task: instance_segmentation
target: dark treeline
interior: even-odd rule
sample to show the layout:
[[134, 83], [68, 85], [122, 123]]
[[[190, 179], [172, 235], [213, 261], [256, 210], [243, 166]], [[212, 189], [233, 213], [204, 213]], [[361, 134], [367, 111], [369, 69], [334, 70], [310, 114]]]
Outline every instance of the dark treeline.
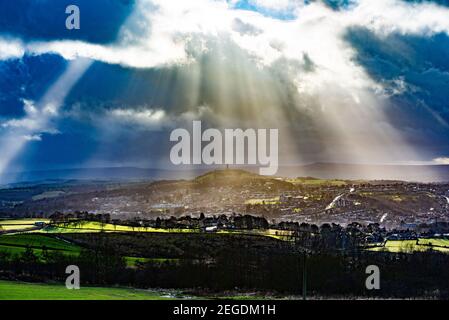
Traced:
[[[44, 250], [43, 258], [38, 258], [31, 249], [19, 255], [9, 255], [4, 253], [0, 254], [0, 278], [32, 281], [59, 281], [62, 286], [66, 278], [65, 269], [68, 265], [76, 265], [80, 268], [82, 285], [118, 285], [142, 288], [178, 288], [214, 292], [239, 289], [243, 291], [261, 291], [278, 292], [284, 294], [300, 294], [302, 289], [303, 255], [296, 246], [278, 247], [269, 244], [266, 249], [259, 244], [251, 245], [246, 241], [239, 241], [229, 246], [214, 246], [196, 259], [184, 259], [157, 261], [150, 260], [138, 264], [134, 268], [127, 267], [123, 254], [116, 249], [117, 244], [116, 235], [99, 234], [92, 245], [83, 249], [79, 256], [67, 256], [57, 252]], [[308, 295], [335, 296], [426, 297], [449, 298], [449, 255], [434, 252], [414, 253], [395, 253], [358, 251], [354, 250], [338, 253], [309, 253], [306, 259]], [[369, 291], [365, 288], [366, 266], [375, 264], [380, 267], [381, 290]], [[185, 253], [190, 245], [177, 246], [178, 256], [188, 257]], [[166, 246], [174, 246], [177, 240]], [[126, 237], [123, 242], [130, 241]], [[198, 249], [192, 246], [192, 250]]]
[[[33, 281], [55, 281], [64, 283], [66, 277], [65, 268], [69, 265], [77, 265], [81, 271], [82, 285], [119, 285], [143, 288], [175, 288], [217, 292], [230, 290], [276, 292], [284, 294], [302, 294], [304, 260], [306, 256], [307, 286], [309, 295], [328, 296], [430, 297], [449, 298], [449, 255], [432, 251], [416, 252], [412, 249], [397, 253], [383, 251], [375, 252], [366, 250], [367, 246], [384, 242], [391, 233], [376, 224], [362, 225], [354, 222], [344, 227], [336, 224], [319, 225], [289, 222], [269, 223], [265, 218], [246, 215], [207, 217], [201, 214], [198, 218], [186, 217], [146, 220], [139, 219], [125, 220], [112, 220], [109, 215], [94, 215], [83, 211], [72, 214], [55, 213], [51, 218], [51, 223], [66, 224], [94, 221], [139, 227], [176, 228], [204, 228], [204, 232], [180, 233], [143, 233], [139, 232], [119, 233], [85, 233], [61, 234], [57, 236], [82, 247], [80, 255], [64, 255], [60, 252], [43, 248], [43, 253], [38, 257], [31, 247], [21, 254], [0, 253], [0, 278]], [[273, 228], [288, 232], [291, 241], [281, 241], [273, 238], [245, 234], [205, 232], [210, 225], [222, 229], [262, 229]], [[380, 268], [381, 290], [368, 291], [365, 286], [366, 277], [365, 270], [368, 265], [376, 265]], [[141, 262], [128, 266], [126, 257], [142, 258]], [[415, 234], [406, 230], [401, 232], [406, 239], [417, 239]], [[440, 229], [448, 226], [440, 224]]]
[[345, 226], [332, 223], [325, 223], [319, 226], [315, 224], [292, 222], [288, 221], [270, 222], [264, 217], [249, 215], [234, 214], [230, 216], [224, 215], [206, 216], [202, 213], [197, 217], [185, 216], [177, 217], [173, 216], [164, 218], [144, 219], [137, 217], [130, 219], [112, 219], [110, 214], [94, 214], [86, 212], [65, 213], [57, 212], [50, 216], [52, 224], [66, 225], [86, 221], [95, 221], [103, 224], [110, 223], [116, 225], [125, 225], [134, 228], [141, 227], [145, 228], [182, 229], [200, 229], [206, 231], [211, 228], [215, 230], [261, 230], [272, 229], [288, 231], [291, 238], [299, 239], [315, 247], [315, 243], [310, 243], [310, 236], [322, 242], [319, 246], [333, 249], [346, 250], [356, 247], [376, 244], [380, 246], [384, 245], [387, 240], [418, 240], [418, 238], [444, 238], [443, 234], [449, 233], [449, 222], [436, 222], [428, 224], [421, 224], [417, 230], [405, 229], [398, 229], [388, 230], [377, 222], [364, 225], [357, 222], [352, 222]]
[[[365, 236], [364, 242], [369, 243], [380, 243], [388, 238], [391, 240], [407, 240], [416, 239], [419, 237], [439, 237], [443, 234], [449, 234], [449, 222], [443, 221], [434, 221], [426, 223], [421, 223], [412, 227], [403, 226], [396, 229], [387, 230], [378, 223], [360, 224], [356, 221], [351, 222], [346, 229], [334, 223], [330, 224], [325, 223], [321, 226], [313, 224], [284, 221], [277, 222], [274, 220], [270, 221], [263, 215], [246, 214], [234, 213], [231, 215], [220, 214], [211, 216], [206, 216], [203, 212], [198, 216], [183, 215], [175, 211], [171, 217], [166, 211], [161, 217], [153, 218], [149, 218], [144, 216], [114, 215], [107, 213], [100, 214], [83, 211], [64, 212], [56, 211], [50, 215], [48, 217], [52, 224], [68, 224], [75, 221], [94, 221], [102, 223], [110, 223], [116, 225], [126, 225], [132, 227], [148, 227], [172, 229], [176, 228], [199, 229], [204, 229], [208, 227], [216, 227], [219, 229], [266, 229], [270, 228], [298, 232], [318, 230], [324, 228], [331, 229], [331, 232], [340, 232], [359, 233]], [[47, 215], [42, 212], [33, 212], [26, 215], [29, 218], [46, 218]], [[23, 218], [23, 215], [8, 214], [0, 212], [0, 217], [8, 217], [8, 219]], [[260, 204], [247, 204], [247, 212], [252, 208], [264, 207]], [[400, 225], [407, 225], [403, 220]]]

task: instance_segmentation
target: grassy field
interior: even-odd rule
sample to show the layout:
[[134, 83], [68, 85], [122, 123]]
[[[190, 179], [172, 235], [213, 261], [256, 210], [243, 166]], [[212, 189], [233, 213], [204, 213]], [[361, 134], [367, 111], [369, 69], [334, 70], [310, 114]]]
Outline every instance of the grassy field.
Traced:
[[[43, 258], [43, 247], [45, 246], [48, 252], [58, 251], [66, 255], [78, 255], [81, 251], [81, 247], [61, 239], [55, 238], [45, 234], [27, 233], [22, 234], [4, 235], [0, 236], [0, 252], [4, 252], [15, 255], [24, 253], [27, 249], [27, 247], [31, 248], [36, 256], [42, 260]], [[152, 261], [156, 263], [163, 263], [167, 261], [174, 261], [178, 259], [152, 259], [137, 257], [129, 257], [125, 256], [124, 259], [129, 267], [135, 267], [138, 261], [142, 263]]]
[[[71, 223], [64, 225], [46, 227], [40, 230], [34, 231], [34, 233], [62, 234], [67, 233], [84, 233], [107, 232], [132, 232], [165, 233], [197, 233], [201, 231], [198, 229], [185, 229], [177, 228], [171, 229], [153, 228], [135, 227], [135, 228], [128, 226], [108, 224], [104, 224], [97, 222], [86, 221], [79, 223]], [[290, 234], [290, 232], [281, 230], [267, 229], [269, 230], [223, 230], [216, 232], [222, 234], [238, 234], [257, 235], [270, 237], [278, 239], [283, 239]]]
[[69, 290], [62, 284], [58, 285], [26, 283], [22, 282], [4, 281], [0, 281], [0, 300], [165, 300], [174, 299], [172, 294], [164, 292], [152, 291], [124, 288], [85, 287], [83, 287], [79, 290]]
[[277, 197], [273, 197], [275, 198], [263, 199], [250, 199], [245, 201], [245, 204], [249, 204], [254, 205], [258, 204], [259, 205], [276, 205], [280, 204], [279, 199], [281, 198]]
[[[48, 252], [59, 252], [65, 255], [71, 255], [75, 256], [80, 254], [82, 247], [64, 239], [64, 235], [74, 234], [97, 233], [104, 232], [108, 233], [139, 232], [143, 233], [180, 234], [201, 234], [200, 230], [196, 229], [168, 229], [148, 228], [138, 227], [134, 228], [129, 226], [106, 224], [98, 222], [86, 221], [77, 221], [77, 222], [48, 226], [42, 229], [29, 231], [18, 230], [18, 233], [11, 233], [0, 235], [0, 252], [16, 255], [23, 254], [29, 247], [33, 252], [42, 262], [45, 262], [44, 246]], [[289, 231], [274, 230], [271, 229], [267, 230], [220, 230], [215, 233], [222, 234], [238, 235], [240, 234], [262, 236], [273, 238], [280, 240], [288, 240]], [[158, 264], [167, 262], [176, 263], [179, 259], [153, 258], [148, 258], [137, 256], [129, 256], [125, 253], [122, 253], [128, 267], [132, 268], [136, 267], [138, 263], [146, 263], [148, 262]], [[9, 220], [8, 225], [15, 226], [24, 223], [24, 220]], [[25, 222], [34, 224], [34, 220], [28, 220]]]
[[66, 241], [45, 235], [29, 233], [25, 233], [21, 234], [8, 234], [0, 236], [0, 252], [16, 255], [24, 253], [29, 248], [31, 248], [33, 252], [39, 259], [43, 259], [44, 248], [46, 248], [48, 252], [52, 252], [57, 251], [67, 255], [78, 255], [82, 249], [78, 246], [70, 243]]
[[268, 296], [252, 294], [242, 294], [222, 296], [209, 296], [201, 297], [183, 294], [182, 292], [175, 290], [148, 290], [128, 288], [110, 287], [82, 287], [78, 290], [69, 290], [65, 288], [64, 284], [53, 284], [31, 283], [0, 280], [0, 300], [158, 300], [209, 299], [252, 300], [279, 299], [279, 297]]
[[0, 225], [4, 226], [5, 225], [18, 225], [16, 224], [23, 225], [34, 225], [35, 222], [44, 222], [48, 223], [49, 221], [49, 219], [26, 219], [2, 220], [0, 218]]
[[0, 231], [21, 231], [35, 227], [35, 222], [40, 221], [44, 222], [48, 222], [50, 220], [46, 219], [19, 219], [17, 220], [0, 220]]
[[387, 241], [384, 247], [379, 247], [371, 248], [368, 250], [376, 251], [380, 251], [385, 250], [391, 252], [420, 252], [427, 251], [431, 249], [437, 251], [449, 253], [449, 240], [441, 239], [419, 239], [418, 245], [415, 240], [391, 240]]
[[79, 251], [79, 247], [68, 242], [63, 240], [44, 235], [29, 233], [31, 234], [18, 234], [6, 235], [0, 236], [0, 245], [15, 246], [29, 246], [33, 248], [41, 248], [45, 247], [50, 250], [78, 251]]
[[150, 232], [171, 233], [175, 232], [177, 233], [181, 233], [198, 232], [198, 230], [192, 229], [169, 229], [155, 228], [133, 227], [121, 225], [116, 225], [91, 221], [84, 221], [80, 222], [73, 222], [66, 224], [60, 224], [56, 226], [48, 226], [42, 229], [35, 232], [42, 233], [74, 233], [81, 232], [85, 233], [100, 232]]
[[[15, 255], [24, 253], [27, 249], [26, 246], [17, 247], [17, 246], [0, 245], [0, 252], [3, 252]], [[33, 253], [38, 257], [42, 259], [44, 251], [43, 249], [36, 248], [32, 248]], [[58, 251], [66, 255], [76, 255], [80, 253], [76, 251], [75, 251]], [[55, 250], [47, 250], [47, 252], [53, 252], [57, 250]]]
[[1, 229], [0, 230], [7, 231], [26, 231], [24, 230], [32, 228], [35, 226], [33, 225], [3, 225]]
[[[0, 251], [5, 251], [13, 253], [22, 253], [29, 245], [39, 256], [42, 252], [42, 248], [45, 244], [48, 250], [59, 250], [68, 253], [79, 253], [80, 248], [64, 241], [50, 236], [51, 235], [74, 233], [120, 232], [164, 233], [199, 233], [200, 229], [183, 229], [179, 228], [169, 229], [145, 227], [134, 227], [89, 221], [79, 221], [56, 225], [48, 226], [42, 229], [25, 232], [21, 231], [23, 226], [32, 227], [36, 221], [45, 221], [41, 219], [29, 219], [21, 220], [6, 220], [0, 221], [3, 227], [10, 227], [9, 231], [18, 226], [18, 233], [14, 234], [9, 234], [0, 236]], [[384, 246], [369, 248], [369, 250], [376, 251], [386, 250], [392, 252], [401, 252], [424, 251], [431, 249], [449, 253], [449, 239], [419, 239], [418, 245], [415, 240], [388, 240]], [[267, 229], [269, 230], [220, 230], [215, 233], [222, 234], [239, 234], [264, 236], [274, 238], [280, 240], [288, 240], [291, 232], [283, 230]], [[135, 257], [127, 257], [127, 263], [131, 266], [135, 265], [136, 261], [144, 261], [143, 258]], [[268, 201], [274, 201], [279, 199], [264, 199]]]
[[449, 249], [449, 239], [419, 239], [419, 245], [429, 245], [433, 246], [446, 247]]
[[299, 178], [290, 179], [286, 179], [286, 181], [296, 185], [302, 185], [319, 186], [323, 185], [340, 186], [344, 186], [348, 184], [346, 181], [342, 180], [332, 179], [332, 180], [313, 178], [303, 178], [297, 177]]

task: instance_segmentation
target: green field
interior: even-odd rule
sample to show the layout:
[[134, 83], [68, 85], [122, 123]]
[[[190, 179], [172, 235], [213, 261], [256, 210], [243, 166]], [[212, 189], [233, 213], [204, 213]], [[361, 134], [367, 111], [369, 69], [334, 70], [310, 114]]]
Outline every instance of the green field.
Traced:
[[419, 239], [419, 245], [426, 245], [442, 247], [447, 247], [449, 250], [449, 239]]
[[149, 232], [172, 233], [174, 232], [179, 233], [198, 232], [198, 230], [192, 229], [169, 229], [145, 227], [133, 227], [121, 225], [116, 225], [91, 221], [83, 221], [79, 222], [73, 222], [65, 224], [59, 224], [55, 226], [48, 226], [42, 229], [35, 232], [42, 233], [74, 233], [81, 232], [85, 233], [100, 232]]
[[[17, 230], [17, 233], [11, 233], [0, 235], [0, 253], [7, 253], [13, 255], [23, 254], [29, 247], [33, 252], [41, 261], [45, 262], [44, 246], [49, 253], [56, 251], [66, 255], [79, 255], [82, 248], [63, 239], [64, 235], [76, 233], [94, 233], [105, 232], [109, 233], [120, 232], [164, 233], [200, 233], [200, 229], [172, 229], [133, 227], [121, 225], [116, 225], [90, 221], [73, 221], [73, 222], [47, 226], [42, 229], [29, 231]], [[239, 234], [263, 236], [273, 238], [280, 240], [286, 240], [290, 233], [289, 231], [274, 230], [271, 229], [267, 230], [220, 230], [215, 233], [222, 234]], [[168, 262], [175, 263], [180, 259], [153, 258], [149, 259], [143, 257], [123, 256], [128, 267], [132, 268], [136, 267], [138, 263], [152, 262], [156, 264]], [[10, 220], [6, 223], [12, 227], [26, 223], [32, 223], [34, 224], [35, 220]]]
[[86, 287], [83, 287], [79, 290], [67, 290], [63, 283], [59, 285], [51, 284], [34, 284], [21, 282], [5, 281], [0, 281], [0, 300], [166, 300], [175, 299], [171, 293], [154, 291], [125, 288]]
[[338, 186], [344, 186], [348, 184], [347, 182], [343, 180], [331, 179], [332, 180], [313, 178], [305, 178], [297, 177], [299, 178], [287, 179], [285, 180], [295, 185], [300, 185], [319, 186], [323, 185]]
[[[15, 227], [18, 227], [18, 233], [8, 234], [0, 236], [0, 251], [14, 253], [20, 253], [26, 250], [27, 246], [31, 247], [39, 256], [42, 252], [42, 247], [46, 246], [47, 250], [59, 250], [68, 254], [79, 253], [80, 247], [56, 238], [57, 234], [78, 233], [121, 232], [164, 233], [199, 233], [200, 229], [188, 229], [176, 228], [170, 229], [146, 227], [134, 227], [122, 225], [117, 225], [92, 221], [77, 221], [48, 226], [39, 230], [23, 231], [22, 226], [32, 227], [35, 221], [45, 221], [41, 219], [21, 219], [17, 220], [4, 220], [0, 222], [4, 228], [6, 227], [13, 231]], [[415, 240], [388, 240], [384, 246], [377, 246], [368, 249], [374, 251], [406, 252], [421, 251], [426, 251], [430, 249], [449, 253], [449, 239], [419, 239], [418, 245]], [[215, 233], [222, 234], [239, 234], [265, 236], [281, 240], [288, 240], [291, 232], [283, 230], [267, 229], [269, 230], [219, 230]], [[134, 257], [125, 257], [129, 266], [134, 266], [137, 261], [145, 262], [144, 258]], [[270, 201], [275, 201], [279, 198], [264, 199]]]
[[6, 253], [14, 255], [23, 254], [29, 247], [39, 259], [43, 259], [44, 255], [44, 247], [49, 252], [60, 252], [67, 255], [78, 255], [82, 251], [80, 247], [63, 240], [45, 235], [29, 233], [24, 233], [20, 234], [8, 234], [0, 236], [0, 252]]
[[[0, 252], [2, 252], [15, 255], [20, 254], [26, 252], [27, 248], [26, 246], [20, 247], [4, 245], [0, 245]], [[42, 259], [44, 255], [44, 249], [32, 248], [33, 253], [34, 253], [37, 257]], [[75, 255], [79, 254], [79, 252], [73, 251], [58, 251], [66, 255]], [[47, 250], [47, 252], [55, 252], [55, 250]]]
[[[128, 226], [108, 224], [104, 224], [97, 222], [86, 221], [79, 223], [73, 222], [68, 224], [55, 226], [49, 226], [33, 232], [36, 233], [60, 234], [69, 233], [84, 233], [107, 232], [131, 232], [176, 233], [197, 233], [201, 231], [198, 229], [186, 229], [176, 228], [172, 229], [136, 227], [135, 228]], [[286, 236], [290, 235], [291, 232], [283, 230], [278, 230], [271, 229], [267, 230], [221, 230], [216, 233], [223, 234], [238, 234], [257, 235], [270, 237], [278, 239], [282, 239]]]
[[[4, 235], [0, 236], [0, 252], [3, 252], [15, 255], [24, 253], [29, 248], [31, 248], [33, 252], [38, 258], [43, 259], [43, 247], [45, 246], [48, 252], [58, 251], [66, 255], [78, 255], [81, 251], [81, 247], [58, 238], [43, 234], [29, 233], [24, 233], [22, 234]], [[137, 257], [130, 257], [124, 256], [125, 261], [129, 267], [135, 267], [138, 262], [143, 263], [151, 261], [155, 263], [174, 262], [179, 259], [159, 259], [155, 258], [153, 259]]]
[[422, 252], [432, 250], [449, 253], [449, 240], [445, 239], [419, 239], [418, 243], [417, 245], [416, 240], [388, 240], [384, 246], [380, 246], [372, 248], [369, 248], [369, 250], [376, 251], [381, 251], [385, 250], [391, 252]]
[[61, 239], [56, 238], [44, 235], [36, 234], [32, 233], [28, 234], [18, 234], [6, 235], [0, 236], [0, 245], [11, 246], [29, 246], [32, 248], [41, 248], [45, 247], [50, 250], [76, 251], [79, 251], [79, 247]]
[[1, 220], [0, 218], [0, 225], [17, 225], [15, 224], [24, 225], [34, 225], [35, 222], [43, 222], [48, 223], [49, 221], [49, 219], [39, 219], [35, 218], [37, 219], [21, 219], [5, 220]]
[[197, 297], [199, 296], [186, 295], [177, 290], [147, 290], [130, 288], [110, 287], [82, 287], [78, 290], [69, 290], [62, 284], [53, 284], [31, 283], [0, 280], [0, 300], [174, 300], [211, 299], [250, 300], [278, 299], [279, 297], [266, 296], [250, 294], [240, 294], [236, 295]]
[[[39, 230], [23, 231], [20, 227], [17, 231], [17, 235], [26, 233], [38, 235], [41, 234], [47, 234], [51, 235], [71, 233], [86, 233], [109, 232], [124, 232], [175, 233], [197, 233], [201, 231], [197, 229], [175, 228], [171, 229], [146, 227], [134, 227], [122, 225], [117, 225], [92, 221], [73, 221], [75, 222], [64, 223], [60, 223], [56, 225], [51, 225]], [[288, 231], [271, 229], [267, 230], [221, 230], [217, 233], [228, 234], [238, 234], [257, 235], [270, 237], [282, 240], [292, 232]], [[10, 220], [10, 231], [14, 230], [14, 227], [20, 223], [24, 223], [23, 220]], [[14, 234], [8, 234], [9, 238]], [[0, 244], [5, 244], [1, 240]], [[46, 247], [50, 247], [47, 243]], [[60, 248], [63, 250], [68, 248]]]
[[19, 219], [15, 220], [0, 220], [0, 231], [21, 231], [35, 227], [35, 222], [43, 222], [47, 223], [50, 221], [47, 219]]

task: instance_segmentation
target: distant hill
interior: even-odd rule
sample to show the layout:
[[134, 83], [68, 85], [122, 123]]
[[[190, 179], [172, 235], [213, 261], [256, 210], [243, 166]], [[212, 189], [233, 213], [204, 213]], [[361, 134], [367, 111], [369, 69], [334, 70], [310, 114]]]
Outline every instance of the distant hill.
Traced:
[[206, 184], [211, 183], [215, 183], [221, 181], [238, 180], [238, 181], [254, 179], [264, 179], [265, 177], [256, 174], [251, 172], [239, 169], [230, 169], [228, 170], [216, 170], [208, 172], [195, 178], [194, 181], [198, 183], [202, 183]]
[[185, 170], [170, 170], [130, 167], [109, 167], [105, 168], [85, 168], [63, 169], [50, 170], [30, 171], [15, 173], [10, 173], [3, 176], [1, 183], [3, 184], [19, 182], [33, 182], [51, 180], [102, 180], [106, 181], [113, 180], [146, 180], [167, 179], [171, 180], [186, 179], [191, 179], [209, 170], [207, 169]]
[[253, 186], [260, 186], [264, 185], [269, 186], [275, 188], [290, 188], [294, 186], [287, 182], [276, 179], [275, 177], [263, 176], [247, 171], [239, 169], [227, 169], [225, 170], [216, 170], [209, 172], [194, 179], [193, 182], [198, 185], [206, 187], [213, 186], [230, 186], [234, 185], [239, 187], [252, 185]]
[[[33, 182], [51, 180], [170, 180], [193, 179], [198, 176], [197, 182], [206, 181], [214, 176], [214, 179], [248, 178], [252, 179], [258, 175], [252, 173], [258, 172], [258, 168], [254, 166], [232, 166], [232, 170], [220, 170], [214, 173], [207, 173], [217, 168], [211, 167], [194, 167], [190, 169], [178, 170], [126, 167], [92, 168], [32, 171], [6, 174], [2, 179], [1, 184], [17, 182]], [[395, 180], [429, 182], [444, 182], [449, 181], [449, 165], [370, 165], [323, 163], [314, 163], [316, 164], [303, 165], [281, 166], [278, 171], [277, 176], [296, 178], [297, 177], [313, 177], [323, 179], [362, 180]]]
[[407, 181], [430, 182], [445, 182], [449, 181], [449, 165], [376, 165], [354, 164], [317, 163], [316, 163], [308, 165], [286, 166], [280, 167], [277, 175], [289, 177], [296, 177], [300, 176], [307, 177], [314, 177], [324, 179], [361, 180], [396, 180]]

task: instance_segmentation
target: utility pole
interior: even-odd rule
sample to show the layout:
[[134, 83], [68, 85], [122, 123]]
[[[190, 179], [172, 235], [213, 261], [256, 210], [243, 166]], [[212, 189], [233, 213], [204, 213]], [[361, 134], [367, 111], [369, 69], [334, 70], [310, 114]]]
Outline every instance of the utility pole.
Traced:
[[306, 268], [307, 266], [306, 264], [307, 254], [305, 250], [303, 253], [302, 265], [303, 273], [303, 289], [303, 300], [306, 300], [307, 298], [307, 272]]
[[[302, 250], [302, 259], [300, 257], [300, 260], [302, 260], [302, 291], [303, 300], [307, 300], [307, 251], [306, 247], [302, 247], [302, 248], [298, 250], [300, 254]], [[293, 235], [295, 240], [295, 245], [298, 245], [300, 240], [299, 233], [300, 231], [299, 231]]]

